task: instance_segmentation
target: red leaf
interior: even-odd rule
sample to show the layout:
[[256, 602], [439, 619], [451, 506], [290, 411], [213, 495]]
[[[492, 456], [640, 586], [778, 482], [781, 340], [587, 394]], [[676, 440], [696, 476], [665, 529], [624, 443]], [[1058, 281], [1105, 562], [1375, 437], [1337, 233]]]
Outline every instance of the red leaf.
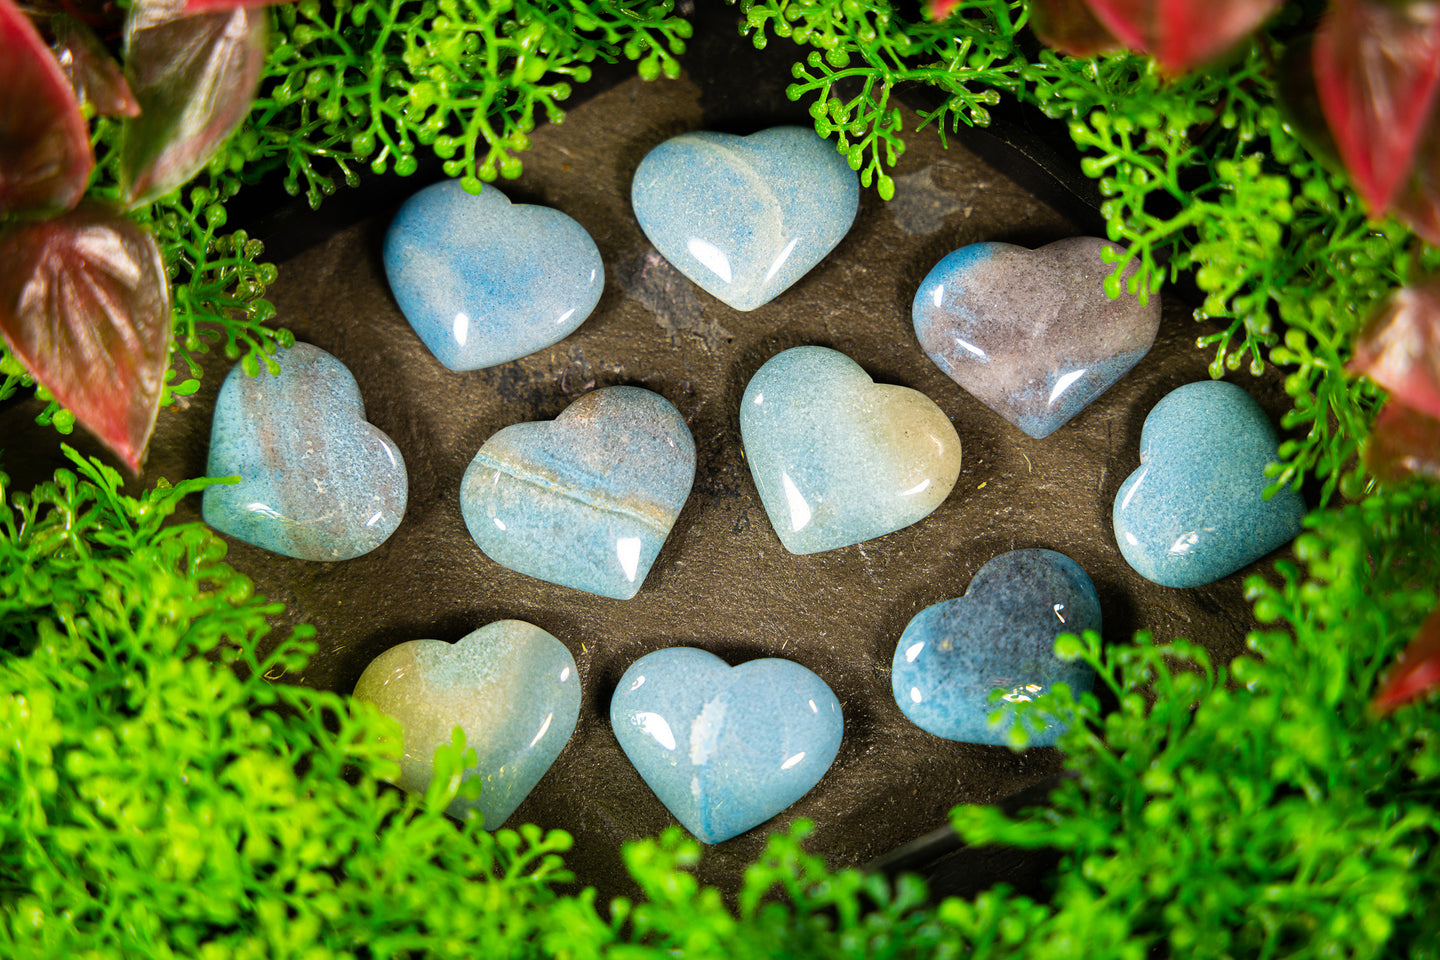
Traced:
[[167, 194], [200, 171], [249, 112], [267, 52], [268, 14], [246, 9], [184, 16], [182, 0], [135, 0], [126, 28], [126, 77], [141, 107], [141, 115], [124, 123], [119, 177], [128, 203], [133, 207]]
[[1392, 401], [1384, 405], [1371, 431], [1366, 450], [1366, 464], [1371, 474], [1383, 481], [1389, 482], [1401, 480], [1413, 474], [1440, 478], [1440, 421], [1414, 409]]
[[27, 16], [10, 0], [0, 0], [0, 219], [20, 213], [42, 213], [73, 208], [85, 190], [95, 161], [88, 139], [88, 127], [66, 77]]
[[1261, 25], [1284, 0], [1086, 0], [1097, 19], [1125, 46], [1151, 54], [1168, 73], [1177, 74], [1213, 59], [1224, 53]]
[[191, 14], [220, 11], [227, 11], [240, 8], [257, 8], [289, 2], [292, 0], [187, 0], [184, 10], [186, 14]]
[[1122, 45], [1092, 13], [1085, 0], [1030, 0], [1030, 26], [1043, 43], [1066, 54], [1079, 57], [1087, 57], [1117, 49]]
[[1372, 707], [1380, 713], [1389, 712], [1440, 684], [1440, 608], [1427, 616], [1417, 633], [1400, 655], [1381, 689], [1372, 702]]
[[90, 103], [98, 115], [132, 117], [138, 115], [140, 109], [117, 63], [91, 29], [82, 22], [68, 15], [55, 15], [50, 21], [55, 38], [52, 46], [56, 59], [79, 100]]
[[1440, 420], [1440, 279], [1433, 279], [1420, 285], [1402, 288], [1391, 295], [1373, 318], [1367, 324], [1356, 341], [1354, 356], [1348, 367], [1352, 372], [1362, 373], [1390, 392], [1393, 401]]
[[1440, 4], [1425, 2], [1393, 4], [1380, 0], [1334, 0], [1315, 37], [1313, 49], [1314, 72], [1320, 103], [1344, 165], [1373, 214], [1387, 212], [1410, 171], [1440, 84]]
[[31, 375], [137, 473], [155, 422], [172, 335], [170, 290], [159, 248], [151, 234], [128, 219], [88, 205], [52, 220], [22, 223], [0, 231], [0, 334]]

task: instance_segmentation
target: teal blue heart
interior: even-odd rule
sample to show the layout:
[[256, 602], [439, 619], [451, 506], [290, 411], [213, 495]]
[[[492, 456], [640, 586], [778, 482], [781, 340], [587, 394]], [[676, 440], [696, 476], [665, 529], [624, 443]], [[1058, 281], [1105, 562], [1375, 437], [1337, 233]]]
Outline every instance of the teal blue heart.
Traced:
[[681, 647], [658, 650], [637, 660], [622, 676], [610, 706], [611, 725], [627, 757], [666, 807], [692, 835], [707, 843], [719, 843], [763, 823], [797, 801], [816, 785], [835, 759], [844, 732], [840, 704], [826, 684], [811, 671], [792, 661], [770, 658], [751, 661], [733, 668], [720, 658], [701, 650]]

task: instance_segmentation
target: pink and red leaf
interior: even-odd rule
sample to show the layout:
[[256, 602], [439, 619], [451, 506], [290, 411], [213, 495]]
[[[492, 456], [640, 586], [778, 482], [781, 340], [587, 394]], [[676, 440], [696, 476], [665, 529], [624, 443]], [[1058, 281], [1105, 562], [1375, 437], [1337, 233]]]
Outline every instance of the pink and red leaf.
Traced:
[[1126, 47], [1151, 54], [1167, 73], [1177, 74], [1214, 59], [1228, 51], [1258, 27], [1282, 4], [1284, 0], [1086, 0], [1097, 20]]
[[1393, 401], [1440, 420], [1440, 278], [1395, 291], [1357, 337], [1349, 369], [1367, 376], [1390, 393]]
[[88, 127], [67, 78], [26, 14], [11, 0], [0, 0], [0, 218], [23, 214], [41, 214], [69, 209], [77, 205], [87, 186], [95, 162], [88, 135]]
[[1376, 215], [1387, 212], [1410, 174], [1440, 87], [1440, 4], [1427, 2], [1395, 4], [1380, 0], [1333, 0], [1314, 38], [1312, 57], [1318, 98], [1341, 160], [1366, 203]]
[[1371, 706], [1380, 713], [1387, 713], [1440, 685], [1440, 608], [1429, 614], [1414, 637], [1400, 655]]
[[288, 2], [292, 0], [186, 0], [184, 9], [187, 14], [191, 14], [232, 10], [242, 8], [254, 9]]
[[1366, 447], [1366, 466], [1372, 475], [1385, 482], [1400, 481], [1414, 474], [1440, 479], [1440, 421], [1410, 407], [1391, 401], [1383, 406], [1371, 430]]
[[141, 110], [125, 80], [121, 68], [91, 29], [82, 22], [67, 15], [57, 15], [51, 18], [51, 27], [54, 34], [52, 49], [77, 98], [92, 105], [97, 115], [133, 117]]
[[55, 219], [17, 223], [0, 232], [0, 335], [32, 376], [137, 473], [156, 419], [172, 336], [170, 288], [160, 251], [152, 235], [131, 220], [87, 204]]
[[1095, 17], [1086, 0], [1031, 0], [1029, 6], [1031, 27], [1042, 42], [1048, 46], [1071, 56], [1088, 57], [1118, 49], [1122, 46], [1115, 36]]
[[263, 11], [242, 9], [186, 16], [182, 0], [135, 0], [126, 29], [126, 77], [142, 109], [139, 116], [124, 122], [119, 173], [126, 200], [132, 207], [155, 199], [182, 185], [202, 169], [249, 112], [262, 70], [267, 50], [268, 18]]

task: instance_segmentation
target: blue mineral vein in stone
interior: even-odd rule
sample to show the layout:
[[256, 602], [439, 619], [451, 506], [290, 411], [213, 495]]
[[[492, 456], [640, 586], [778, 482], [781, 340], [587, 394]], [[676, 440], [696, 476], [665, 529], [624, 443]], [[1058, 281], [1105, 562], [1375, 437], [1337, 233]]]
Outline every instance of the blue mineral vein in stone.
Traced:
[[357, 384], [342, 362], [311, 344], [299, 343], [276, 354], [279, 375], [272, 375], [262, 366], [257, 377], [249, 377], [238, 363], [222, 384], [214, 409], [207, 474], [220, 477], [240, 475], [241, 483], [206, 487], [201, 512], [207, 524], [220, 532], [277, 553], [306, 560], [345, 560], [373, 551], [393, 533], [403, 517], [407, 500], [407, 476], [403, 458], [388, 436], [367, 422]]
[[825, 347], [803, 346], [786, 350], [767, 361], [748, 383], [741, 405], [740, 425], [745, 452], [764, 507], [781, 542], [791, 553], [806, 554], [847, 546], [899, 530], [926, 517], [944, 501], [956, 483], [960, 467], [960, 440], [951, 422], [931, 399], [910, 388], [876, 383], [850, 357]]
[[632, 181], [632, 203], [639, 225], [656, 249], [688, 278], [736, 310], [749, 311], [766, 304], [806, 274], [838, 244], [853, 224], [859, 206], [859, 177], [829, 143], [809, 128], [782, 126], [744, 137], [712, 132], [689, 132], [659, 144], [641, 162]]
[[1262, 497], [1271, 480], [1264, 475], [1266, 465], [1278, 459], [1276, 435], [1267, 416], [1243, 388], [1224, 381], [1203, 381], [1182, 386], [1164, 397], [1147, 416], [1140, 439], [1140, 467], [1123, 482], [1114, 501], [1113, 524], [1121, 554], [1138, 573], [1157, 584], [1174, 587], [1195, 587], [1217, 581], [1289, 542], [1299, 531], [1306, 506], [1290, 486], [1282, 487], [1269, 501]]
[[550, 768], [575, 728], [581, 699], [579, 675], [573, 657], [563, 643], [534, 625], [516, 620], [502, 620], [483, 626], [453, 644], [429, 639], [408, 641], [384, 651], [365, 668], [352, 694], [398, 720], [404, 733], [398, 785], [408, 790], [424, 792], [432, 781], [435, 748], [450, 743], [455, 726], [464, 730], [467, 749], [475, 749], [478, 761], [464, 772], [465, 779], [480, 777], [482, 788], [478, 801], [457, 797], [446, 810], [459, 819], [479, 812], [487, 829], [498, 829]]
[[715, 655], [691, 647], [661, 649], [637, 660], [621, 677], [610, 705], [611, 725], [625, 753], [654, 793], [688, 831], [705, 843], [716, 844], [753, 828], [787, 808], [817, 784], [833, 762], [843, 737], [841, 706], [828, 686], [814, 673], [793, 661], [771, 658], [751, 661], [733, 668]]
[[1160, 297], [1152, 293], [1144, 305], [1128, 292], [1111, 301], [1102, 286], [1114, 267], [1101, 257], [1106, 248], [1123, 255], [1123, 250], [1098, 238], [1079, 237], [1057, 241], [1033, 251], [1006, 243], [977, 243], [958, 249], [941, 260], [918, 287], [911, 312], [917, 337], [926, 354], [961, 387], [1032, 437], [1043, 438], [1059, 428], [1132, 368], [1151, 348], [1160, 322]]
[[487, 184], [479, 195], [466, 194], [457, 181], [446, 181], [421, 190], [402, 205], [387, 232], [382, 258], [393, 295], [416, 333], [439, 361], [454, 371], [474, 370], [521, 358], [558, 342], [579, 327], [595, 308], [604, 287], [604, 270], [599, 251], [585, 228], [558, 210], [536, 205], [514, 204], [496, 187]]
[[[1054, 655], [1054, 642], [1059, 634], [1101, 630], [1101, 613], [1095, 588], [1082, 567], [1061, 553], [1042, 549], [1025, 549], [998, 555], [979, 569], [963, 597], [940, 602], [921, 611], [908, 623], [897, 645], [892, 664], [892, 691], [901, 711], [916, 725], [940, 738], [973, 743], [1003, 745], [1016, 720], [1014, 705], [1041, 697], [1062, 681], [1077, 695], [1090, 689], [1095, 676], [1087, 663], [1062, 661]], [[1029, 746], [1052, 746], [1067, 727], [1055, 717], [1036, 717], [1045, 723], [1043, 729], [1026, 728]], [[998, 723], [989, 721], [998, 712]]]
[[637, 593], [689, 494], [695, 471], [695, 451], [692, 436], [678, 411], [662, 397], [640, 387], [616, 386], [594, 391], [579, 398], [554, 421], [516, 424], [499, 431], [482, 446], [464, 474], [460, 494], [464, 522], [483, 553], [506, 568], [546, 581], [616, 599], [628, 599]]

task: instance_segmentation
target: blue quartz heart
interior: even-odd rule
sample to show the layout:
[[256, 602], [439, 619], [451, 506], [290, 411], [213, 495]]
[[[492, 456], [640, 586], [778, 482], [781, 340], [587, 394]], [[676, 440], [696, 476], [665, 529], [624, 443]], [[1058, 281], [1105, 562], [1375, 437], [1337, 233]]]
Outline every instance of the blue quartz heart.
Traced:
[[751, 311], [772, 300], [812, 269], [847, 234], [858, 212], [859, 178], [833, 146], [807, 127], [775, 127], [746, 137], [710, 132], [688, 132], [658, 145], [641, 161], [632, 182], [632, 204], [641, 229], [664, 258], [698, 285], [736, 310]]
[[563, 749], [577, 722], [581, 697], [579, 676], [573, 657], [563, 643], [542, 629], [516, 619], [489, 623], [453, 644], [429, 639], [408, 641], [386, 650], [365, 668], [352, 694], [398, 720], [404, 733], [398, 785], [420, 793], [428, 788], [434, 772], [433, 759], [436, 748], [450, 743], [455, 726], [464, 730], [467, 749], [475, 749], [478, 761], [464, 772], [464, 778], [481, 777], [482, 789], [477, 800], [458, 796], [446, 810], [459, 819], [479, 812], [487, 829], [497, 829], [533, 789]]
[[692, 437], [680, 413], [661, 396], [640, 388], [616, 385], [581, 396], [554, 421], [525, 423], [504, 427], [484, 444], [464, 473], [460, 495], [464, 521], [481, 551], [509, 569], [546, 581], [616, 599], [628, 599], [637, 593], [689, 494], [695, 471], [695, 451]]
[[960, 442], [954, 427], [933, 400], [910, 388], [875, 383], [858, 364], [843, 354], [825, 347], [805, 346], [788, 349], [767, 361], [748, 383], [741, 405], [740, 424], [744, 449], [764, 507], [781, 542], [791, 553], [806, 554], [847, 546], [898, 530], [927, 516], [945, 500], [957, 480], [960, 467]]
[[1297, 493], [1286, 485], [1267, 501], [1262, 495], [1270, 483], [1263, 470], [1278, 458], [1276, 435], [1266, 415], [1242, 387], [1222, 381], [1201, 381], [1173, 390], [1152, 409], [1143, 426], [1140, 445], [1141, 466], [1123, 482], [1114, 501], [1113, 524], [1121, 554], [1138, 573], [1157, 584], [1173, 587], [1194, 587], [1217, 581], [1289, 542], [1299, 532], [1306, 507]]
[[1101, 256], [1107, 249], [1123, 256], [1123, 249], [1098, 238], [1079, 237], [1057, 241], [1033, 251], [1006, 243], [976, 243], [949, 254], [933, 268], [916, 292], [912, 312], [916, 334], [927, 355], [960, 386], [1033, 438], [1043, 438], [1059, 428], [1133, 367], [1151, 348], [1160, 322], [1160, 299], [1152, 294], [1144, 305], [1135, 296], [1123, 293], [1113, 301], [1106, 296], [1103, 283], [1114, 267]]
[[479, 195], [468, 194], [453, 180], [422, 189], [403, 204], [391, 224], [385, 240], [383, 258], [390, 287], [405, 317], [434, 356], [448, 368], [459, 371], [489, 367], [532, 354], [565, 338], [589, 316], [603, 292], [604, 272], [600, 254], [588, 232], [569, 216], [541, 205], [513, 204], [499, 189], [487, 184]]
[[[916, 725], [941, 738], [974, 743], [1004, 745], [1015, 719], [1007, 705], [1036, 699], [1063, 681], [1077, 695], [1090, 689], [1095, 675], [1087, 664], [1062, 661], [1054, 655], [1054, 643], [1059, 634], [1101, 630], [1101, 614], [1096, 590], [1086, 572], [1070, 558], [1051, 550], [1025, 549], [998, 555], [979, 569], [963, 597], [934, 604], [913, 617], [901, 636], [892, 662], [892, 691], [902, 712]], [[1026, 730], [1028, 746], [1052, 746], [1066, 729], [1064, 723], [1051, 717], [1043, 730]], [[989, 720], [998, 710], [1002, 715], [996, 724]], [[1001, 691], [1000, 700], [991, 701], [995, 691]]]
[[278, 376], [263, 369], [252, 378], [237, 364], [222, 384], [214, 409], [207, 473], [212, 476], [240, 475], [241, 483], [206, 487], [201, 508], [205, 522], [220, 532], [277, 553], [306, 560], [345, 560], [373, 551], [393, 533], [403, 517], [407, 500], [407, 476], [403, 458], [388, 436], [367, 422], [357, 384], [342, 362], [311, 344], [299, 343], [276, 354]]
[[659, 799], [691, 834], [706, 843], [720, 843], [770, 819], [806, 794], [828, 770], [839, 749], [844, 729], [841, 706], [828, 686], [811, 671], [792, 661], [774, 658], [754, 660], [732, 668], [723, 660], [700, 649], [680, 647], [658, 650], [637, 660], [622, 676], [610, 706], [611, 725], [624, 752]]

